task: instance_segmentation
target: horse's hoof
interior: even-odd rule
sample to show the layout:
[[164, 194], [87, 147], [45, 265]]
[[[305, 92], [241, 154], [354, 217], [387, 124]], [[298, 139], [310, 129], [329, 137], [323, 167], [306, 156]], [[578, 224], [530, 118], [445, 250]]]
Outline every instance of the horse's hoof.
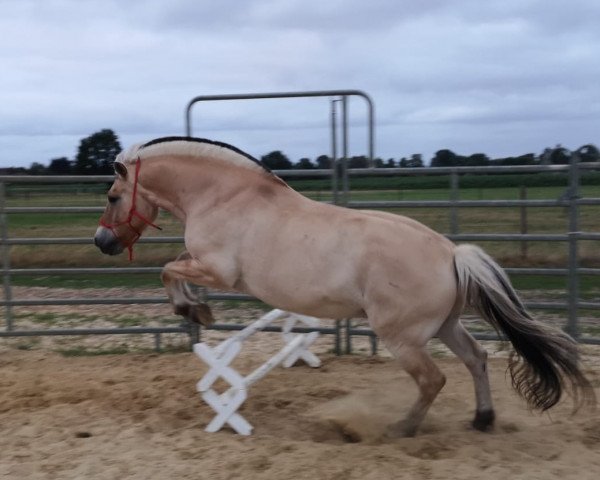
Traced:
[[490, 431], [493, 427], [495, 419], [495, 414], [494, 410], [485, 410], [481, 411], [477, 411], [474, 419], [472, 423], [473, 428], [479, 431], [486, 432]]
[[208, 304], [204, 303], [198, 303], [196, 304], [187, 304], [177, 305], [175, 308], [175, 314], [180, 315], [186, 319], [207, 327], [213, 324], [215, 321], [210, 308]]
[[211, 325], [215, 322], [212, 312], [208, 304], [204, 303], [201, 303], [194, 305], [193, 312], [193, 320], [207, 327]]

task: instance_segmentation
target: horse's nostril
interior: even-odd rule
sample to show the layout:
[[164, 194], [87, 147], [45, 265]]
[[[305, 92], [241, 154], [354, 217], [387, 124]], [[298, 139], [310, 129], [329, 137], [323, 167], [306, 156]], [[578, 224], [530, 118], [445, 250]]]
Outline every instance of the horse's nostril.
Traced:
[[96, 233], [94, 237], [94, 242], [95, 246], [101, 250], [105, 254], [112, 255], [116, 255], [122, 252], [124, 248], [120, 241], [114, 236], [114, 233], [109, 230], [103, 229], [101, 226]]

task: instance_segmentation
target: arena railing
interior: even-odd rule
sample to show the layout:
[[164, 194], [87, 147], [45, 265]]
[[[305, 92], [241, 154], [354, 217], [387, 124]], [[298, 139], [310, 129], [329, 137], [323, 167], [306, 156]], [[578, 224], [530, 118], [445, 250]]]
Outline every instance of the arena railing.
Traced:
[[[348, 208], [445, 208], [449, 209], [450, 231], [447, 236], [455, 242], [562, 242], [568, 244], [568, 265], [564, 268], [506, 268], [510, 275], [558, 275], [567, 277], [567, 302], [530, 302], [525, 305], [531, 309], [566, 311], [565, 330], [583, 343], [600, 344], [600, 338], [580, 335], [578, 317], [580, 310], [600, 310], [599, 302], [581, 301], [579, 289], [580, 275], [600, 276], [600, 268], [581, 268], [578, 246], [581, 241], [600, 241], [600, 232], [582, 232], [579, 227], [580, 206], [600, 206], [600, 198], [581, 198], [580, 171], [600, 170], [600, 163], [580, 163], [574, 154], [570, 165], [546, 165], [501, 167], [385, 168], [347, 169], [349, 177], [368, 176], [447, 175], [450, 183], [450, 200], [410, 201], [348, 201], [348, 195], [343, 195], [344, 203]], [[15, 238], [10, 235], [10, 215], [20, 214], [59, 213], [65, 214], [84, 213], [101, 213], [105, 207], [30, 207], [6, 205], [6, 185], [109, 183], [113, 182], [113, 176], [0, 176], [0, 242], [4, 298], [0, 302], [4, 310], [5, 326], [0, 332], [0, 337], [24, 337], [53, 335], [90, 335], [153, 334], [158, 348], [162, 333], [181, 333], [189, 335], [192, 342], [198, 341], [200, 329], [189, 321], [178, 326], [164, 327], [95, 328], [20, 330], [14, 327], [12, 308], [23, 306], [135, 304], [168, 304], [168, 297], [136, 297], [60, 299], [56, 298], [22, 299], [13, 297], [12, 277], [26, 275], [63, 275], [86, 274], [92, 275], [137, 274], [159, 274], [161, 267], [28, 268], [12, 268], [10, 260], [11, 247], [21, 245], [92, 245], [92, 238], [83, 237], [51, 237]], [[568, 214], [568, 229], [563, 234], [462, 234], [458, 232], [458, 209], [475, 207], [564, 207]], [[557, 199], [531, 200], [459, 200], [460, 177], [465, 174], [512, 173], [528, 173], [547, 172], [568, 173], [569, 185], [564, 195]], [[377, 349], [377, 339], [370, 329], [354, 327], [351, 319], [341, 319], [329, 328], [320, 328], [321, 333], [334, 335], [334, 349], [336, 353], [351, 352], [353, 336], [366, 336], [370, 338], [372, 351]], [[284, 170], [274, 172], [284, 178], [318, 177], [331, 178], [332, 170]], [[250, 296], [208, 291], [204, 296], [208, 301], [228, 300], [252, 300]], [[151, 237], [140, 239], [141, 244], [162, 244], [183, 243], [183, 237]], [[225, 330], [240, 330], [244, 325], [218, 324], [210, 328]], [[481, 339], [498, 339], [496, 335], [476, 334]], [[280, 331], [279, 327], [269, 327], [268, 331]]]

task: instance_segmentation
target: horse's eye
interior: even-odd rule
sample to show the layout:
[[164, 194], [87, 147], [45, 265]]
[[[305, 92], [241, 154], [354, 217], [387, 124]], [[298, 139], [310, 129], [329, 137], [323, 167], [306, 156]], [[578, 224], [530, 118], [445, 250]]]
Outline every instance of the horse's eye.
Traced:
[[119, 199], [119, 197], [117, 196], [108, 196], [108, 199], [109, 203], [113, 204], [117, 202]]

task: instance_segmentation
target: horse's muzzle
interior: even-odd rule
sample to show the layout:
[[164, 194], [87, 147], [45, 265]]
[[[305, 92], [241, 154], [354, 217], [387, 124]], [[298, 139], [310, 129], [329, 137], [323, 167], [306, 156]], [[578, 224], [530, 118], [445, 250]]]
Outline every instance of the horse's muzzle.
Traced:
[[124, 248], [122, 244], [113, 233], [112, 231], [104, 227], [99, 226], [94, 237], [94, 244], [100, 249], [102, 253], [110, 255], [117, 255], [123, 252]]

